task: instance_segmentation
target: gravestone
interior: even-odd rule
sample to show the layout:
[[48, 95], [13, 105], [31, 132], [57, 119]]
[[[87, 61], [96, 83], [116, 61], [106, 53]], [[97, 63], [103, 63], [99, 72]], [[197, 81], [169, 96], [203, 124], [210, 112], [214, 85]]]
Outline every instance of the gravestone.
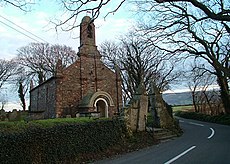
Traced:
[[9, 112], [9, 113], [8, 117], [9, 121], [15, 121], [19, 119], [20, 117], [20, 112], [19, 112], [15, 109], [14, 108], [12, 112]]

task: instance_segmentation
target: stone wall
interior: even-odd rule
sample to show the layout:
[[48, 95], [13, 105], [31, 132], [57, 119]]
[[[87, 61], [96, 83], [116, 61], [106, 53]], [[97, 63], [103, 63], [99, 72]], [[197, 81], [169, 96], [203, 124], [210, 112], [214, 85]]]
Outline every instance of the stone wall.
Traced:
[[55, 107], [56, 97], [55, 92], [56, 94], [56, 78], [51, 78], [37, 87], [33, 88], [30, 92], [30, 105], [29, 109], [30, 113], [39, 113], [44, 112], [43, 114], [44, 118], [55, 118], [56, 114]]
[[[109, 107], [109, 116], [111, 116], [117, 112], [117, 108], [120, 108], [122, 102], [121, 97], [121, 83], [120, 76], [117, 77], [116, 73], [115, 73], [109, 69], [103, 64], [99, 58], [87, 57], [83, 55], [74, 64], [67, 68], [63, 70], [63, 76], [61, 80], [57, 84], [57, 103], [59, 103], [57, 106], [57, 112], [60, 116], [64, 114], [70, 114], [74, 116], [79, 111], [78, 107], [81, 100], [89, 93], [94, 93], [99, 91], [103, 91], [109, 94], [112, 98], [115, 105], [114, 107]], [[90, 112], [93, 112], [94, 109], [92, 108]], [[85, 109], [88, 110], [90, 109]], [[80, 111], [83, 112], [85, 111]]]

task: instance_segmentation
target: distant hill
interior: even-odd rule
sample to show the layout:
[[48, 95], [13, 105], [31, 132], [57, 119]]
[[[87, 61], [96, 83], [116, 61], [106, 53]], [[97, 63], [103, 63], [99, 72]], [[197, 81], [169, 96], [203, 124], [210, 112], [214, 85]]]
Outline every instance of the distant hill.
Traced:
[[169, 93], [163, 94], [163, 99], [170, 105], [188, 105], [192, 104], [192, 97], [191, 92], [182, 92], [180, 93]]

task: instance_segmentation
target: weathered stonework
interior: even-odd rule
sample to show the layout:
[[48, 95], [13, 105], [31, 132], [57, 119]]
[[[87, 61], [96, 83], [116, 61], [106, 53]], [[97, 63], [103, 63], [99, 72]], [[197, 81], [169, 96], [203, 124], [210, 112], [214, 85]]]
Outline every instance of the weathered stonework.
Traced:
[[167, 107], [167, 105], [163, 99], [161, 94], [156, 86], [154, 86], [153, 89], [154, 89], [155, 97], [155, 102], [156, 100], [155, 106], [158, 116], [160, 120], [160, 127], [166, 129], [170, 130], [174, 130], [175, 128], [175, 122], [172, 115], [171, 114], [168, 110]]
[[145, 131], [146, 125], [146, 120], [148, 109], [148, 97], [147, 95], [143, 84], [141, 84], [137, 89], [136, 93], [135, 94], [130, 102], [129, 107], [123, 110], [125, 110], [125, 116], [127, 124], [128, 127], [133, 131]]
[[67, 68], [63, 68], [60, 61], [57, 64], [57, 69], [56, 76], [50, 79], [44, 83], [34, 88], [30, 92], [30, 108], [31, 112], [44, 112], [45, 118], [58, 117], [66, 117], [66, 115], [74, 117], [79, 113], [99, 113], [103, 117], [111, 117], [116, 113], [121, 106], [122, 102], [121, 97], [121, 79], [119, 73], [114, 72], [105, 66], [102, 62], [100, 53], [99, 53], [95, 44], [95, 28], [93, 23], [90, 18], [87, 16], [82, 19], [80, 31], [80, 45], [78, 55], [79, 55], [79, 59]]

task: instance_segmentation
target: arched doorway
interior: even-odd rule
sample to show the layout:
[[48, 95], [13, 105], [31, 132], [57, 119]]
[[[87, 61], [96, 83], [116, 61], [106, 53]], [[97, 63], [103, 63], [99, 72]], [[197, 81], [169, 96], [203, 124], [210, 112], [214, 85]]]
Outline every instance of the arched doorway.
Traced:
[[103, 98], [98, 98], [95, 102], [94, 106], [97, 112], [100, 112], [100, 117], [108, 117], [108, 105], [107, 101]]

